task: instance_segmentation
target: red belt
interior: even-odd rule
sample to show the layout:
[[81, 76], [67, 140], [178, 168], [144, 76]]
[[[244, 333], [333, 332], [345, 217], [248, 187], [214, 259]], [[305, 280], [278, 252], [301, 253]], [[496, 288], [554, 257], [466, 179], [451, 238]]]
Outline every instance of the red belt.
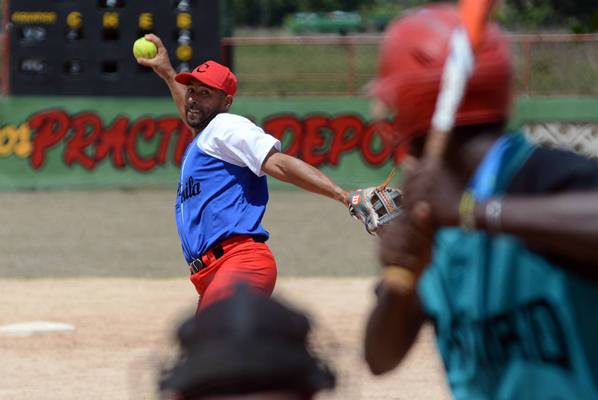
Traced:
[[261, 236], [241, 235], [237, 235], [219, 242], [214, 245], [199, 257], [190, 263], [190, 272], [192, 275], [207, 267], [213, 261], [220, 258], [233, 247], [243, 242], [252, 241], [258, 243], [264, 243], [267, 237]]

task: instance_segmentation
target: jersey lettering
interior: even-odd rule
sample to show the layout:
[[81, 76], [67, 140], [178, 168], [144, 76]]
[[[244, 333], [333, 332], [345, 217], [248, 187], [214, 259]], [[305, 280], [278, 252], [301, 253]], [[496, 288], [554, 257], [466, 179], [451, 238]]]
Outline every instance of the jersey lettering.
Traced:
[[455, 367], [470, 370], [477, 366], [484, 367], [500, 367], [515, 358], [520, 358], [527, 361], [554, 365], [564, 369], [570, 369], [571, 363], [562, 325], [558, 318], [557, 314], [550, 304], [544, 299], [538, 299], [488, 318], [480, 320], [472, 320], [462, 315], [455, 315], [451, 322], [451, 331], [448, 338], [448, 355], [451, 364]]
[[199, 180], [194, 180], [194, 177], [189, 177], [187, 181], [183, 187], [180, 182], [178, 185], [177, 194], [180, 198], [180, 202], [181, 204], [190, 198], [196, 196], [200, 193], [200, 184]]

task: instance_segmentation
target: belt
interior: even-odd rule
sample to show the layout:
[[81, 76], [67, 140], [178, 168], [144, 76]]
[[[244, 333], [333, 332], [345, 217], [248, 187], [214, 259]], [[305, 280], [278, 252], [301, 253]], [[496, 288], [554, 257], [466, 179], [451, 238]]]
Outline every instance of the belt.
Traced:
[[258, 243], [263, 243], [268, 239], [264, 236], [237, 235], [219, 242], [213, 246], [200, 256], [192, 261], [189, 265], [190, 271], [192, 275], [207, 267], [210, 262], [221, 257], [234, 246], [242, 242], [251, 241]]

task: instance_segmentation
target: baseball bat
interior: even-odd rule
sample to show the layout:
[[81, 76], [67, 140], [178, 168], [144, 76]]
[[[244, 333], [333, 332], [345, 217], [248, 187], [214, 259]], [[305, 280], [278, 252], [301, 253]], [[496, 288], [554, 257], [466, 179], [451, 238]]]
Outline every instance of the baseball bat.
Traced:
[[[431, 128], [424, 147], [424, 158], [438, 160], [443, 157], [454, 123], [455, 115], [460, 104], [469, 78], [473, 72], [475, 51], [481, 43], [489, 15], [495, 0], [460, 0], [459, 5], [459, 10], [462, 26], [455, 29], [451, 36], [449, 44], [449, 56], [444, 64], [441, 85], [432, 120]], [[414, 291], [417, 280], [415, 274], [410, 270], [398, 265], [387, 265], [383, 273], [383, 280], [387, 286], [398, 292]]]
[[431, 129], [425, 144], [424, 157], [439, 159], [443, 156], [447, 145], [450, 133], [453, 127], [456, 113], [461, 101], [469, 78], [473, 72], [475, 52], [481, 43], [490, 13], [496, 0], [460, 0], [459, 5], [459, 12], [462, 23], [462, 27], [455, 29], [451, 36], [449, 44], [449, 56], [445, 62], [440, 89], [432, 120]]

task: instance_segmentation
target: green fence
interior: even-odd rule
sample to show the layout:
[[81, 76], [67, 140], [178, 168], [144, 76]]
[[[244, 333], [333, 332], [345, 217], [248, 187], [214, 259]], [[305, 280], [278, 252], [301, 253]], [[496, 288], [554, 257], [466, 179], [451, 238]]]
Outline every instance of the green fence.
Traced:
[[[175, 188], [181, 159], [184, 151], [192, 135], [177, 116], [172, 102], [167, 98], [146, 99], [29, 97], [0, 98], [0, 190], [160, 186]], [[369, 105], [366, 99], [349, 97], [329, 98], [241, 98], [236, 100], [232, 111], [248, 117], [282, 140], [284, 151], [318, 167], [344, 187], [354, 187], [374, 184], [384, 179], [394, 161], [400, 160], [405, 148], [393, 149], [385, 139], [390, 123], [373, 123], [368, 116]], [[520, 98], [515, 105], [513, 127], [529, 122], [598, 121], [598, 98]], [[272, 180], [273, 188], [285, 186]]]

